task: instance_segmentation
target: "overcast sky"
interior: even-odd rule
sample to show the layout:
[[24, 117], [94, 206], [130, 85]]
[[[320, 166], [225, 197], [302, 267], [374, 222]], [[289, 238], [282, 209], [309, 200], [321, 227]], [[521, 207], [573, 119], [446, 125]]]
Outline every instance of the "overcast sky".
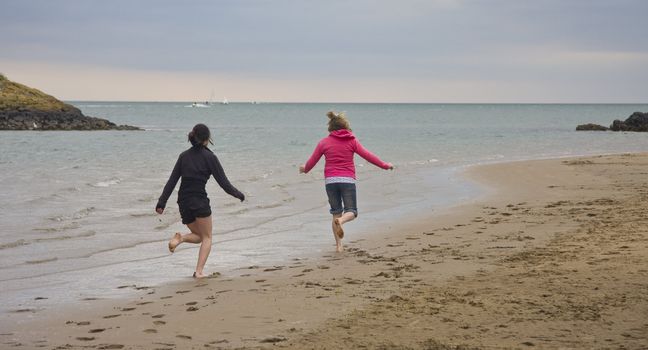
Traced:
[[0, 71], [13, 80], [31, 85], [65, 100], [99, 100], [188, 101], [208, 99], [212, 92], [217, 100], [227, 97], [230, 101], [367, 102], [648, 102], [648, 0], [459, 0], [341, 1], [276, 0], [186, 1], [0, 0]]

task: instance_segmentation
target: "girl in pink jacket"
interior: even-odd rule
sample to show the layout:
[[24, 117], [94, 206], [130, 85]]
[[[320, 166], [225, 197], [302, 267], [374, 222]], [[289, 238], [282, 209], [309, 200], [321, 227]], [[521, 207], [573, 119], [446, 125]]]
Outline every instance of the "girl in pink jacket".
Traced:
[[329, 119], [328, 126], [329, 136], [322, 139], [317, 145], [313, 153], [304, 166], [300, 166], [300, 173], [308, 173], [317, 163], [323, 154], [325, 158], [325, 178], [326, 190], [330, 206], [330, 212], [333, 216], [332, 228], [336, 242], [336, 250], [341, 253], [343, 249], [341, 241], [344, 235], [343, 225], [347, 222], [351, 221], [358, 216], [356, 197], [354, 155], [356, 153], [371, 163], [386, 170], [393, 170], [392, 164], [384, 162], [375, 155], [363, 147], [351, 131], [349, 122], [343, 113], [331, 112], [326, 113]]

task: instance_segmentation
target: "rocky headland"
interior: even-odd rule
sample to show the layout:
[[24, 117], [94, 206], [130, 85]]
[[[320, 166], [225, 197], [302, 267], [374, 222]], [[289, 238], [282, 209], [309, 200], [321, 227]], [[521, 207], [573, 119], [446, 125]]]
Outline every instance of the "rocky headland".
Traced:
[[78, 108], [60, 101], [54, 97], [46, 94], [38, 90], [9, 80], [4, 75], [0, 74], [0, 130], [142, 130], [138, 127], [126, 125], [117, 125], [105, 119], [85, 116]]
[[576, 131], [605, 131], [609, 130], [614, 131], [623, 131], [648, 132], [648, 113], [635, 112], [624, 121], [618, 120], [618, 119], [613, 121], [609, 128], [601, 125], [591, 123], [579, 125], [576, 127]]

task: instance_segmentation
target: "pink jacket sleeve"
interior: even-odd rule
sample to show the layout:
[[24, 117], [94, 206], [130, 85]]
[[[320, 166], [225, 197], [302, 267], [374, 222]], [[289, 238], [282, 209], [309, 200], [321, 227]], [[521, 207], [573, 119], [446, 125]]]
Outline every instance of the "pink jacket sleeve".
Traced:
[[389, 164], [383, 161], [377, 156], [362, 146], [362, 145], [356, 138], [355, 147], [355, 152], [363, 158], [369, 162], [385, 170], [389, 169]]
[[322, 144], [323, 143], [319, 142], [313, 152], [311, 156], [307, 161], [305, 165], [305, 173], [308, 173], [317, 163], [319, 161], [323, 154], [323, 149]]

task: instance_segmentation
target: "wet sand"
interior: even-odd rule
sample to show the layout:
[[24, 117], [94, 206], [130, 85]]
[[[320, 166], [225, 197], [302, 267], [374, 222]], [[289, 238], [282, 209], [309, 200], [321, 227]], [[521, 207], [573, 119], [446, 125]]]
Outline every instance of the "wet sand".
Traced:
[[63, 310], [15, 309], [16, 323], [4, 326], [0, 334], [0, 347], [64, 349], [208, 349], [213, 348], [368, 349], [575, 348], [609, 348], [646, 349], [648, 342], [648, 154], [635, 154], [521, 162], [473, 167], [466, 175], [492, 188], [491, 194], [454, 208], [378, 229], [369, 240], [353, 240], [353, 222], [345, 226], [346, 253], [336, 254], [332, 233], [322, 230], [331, 237], [331, 253], [316, 259], [293, 260], [283, 266], [251, 266], [241, 269], [237, 278], [187, 279], [171, 286], [114, 286], [139, 290], [135, 300], [79, 300], [77, 307]]

